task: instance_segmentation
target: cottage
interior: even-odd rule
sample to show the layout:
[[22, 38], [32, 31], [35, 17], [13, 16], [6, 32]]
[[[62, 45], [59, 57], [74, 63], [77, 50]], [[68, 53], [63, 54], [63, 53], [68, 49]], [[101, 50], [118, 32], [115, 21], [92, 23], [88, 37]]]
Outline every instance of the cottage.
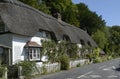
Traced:
[[[96, 44], [90, 36], [84, 31], [74, 26], [57, 19], [52, 17], [52, 16], [45, 14], [44, 13], [33, 8], [19, 1], [15, 0], [0, 0], [0, 44], [5, 45], [3, 46], [10, 50], [9, 51], [6, 57], [8, 58], [4, 59], [9, 61], [9, 63], [7, 64], [12, 65], [20, 61], [28, 60], [32, 61], [34, 60], [39, 61], [41, 56], [40, 57], [41, 46], [42, 48], [41, 42], [42, 40], [47, 39], [53, 40], [57, 42], [63, 40], [70, 41], [71, 43], [75, 43], [79, 45], [80, 46], [85, 45], [89, 45], [94, 47], [98, 46]], [[29, 51], [28, 49], [29, 47]], [[0, 50], [2, 50], [1, 48]], [[2, 53], [4, 53], [3, 51]]]

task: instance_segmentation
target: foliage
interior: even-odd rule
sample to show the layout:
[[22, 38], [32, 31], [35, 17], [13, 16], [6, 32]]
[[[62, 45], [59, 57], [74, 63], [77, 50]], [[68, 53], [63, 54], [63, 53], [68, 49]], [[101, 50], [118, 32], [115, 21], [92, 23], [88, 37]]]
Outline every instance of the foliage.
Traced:
[[96, 42], [101, 49], [104, 49], [107, 42], [107, 37], [106, 39], [105, 33], [99, 30], [93, 34], [92, 37]]
[[0, 77], [3, 77], [6, 70], [4, 66], [2, 65], [1, 64], [1, 59], [0, 61]]
[[45, 66], [42, 66], [41, 71], [42, 69], [42, 73], [43, 75], [47, 73], [47, 70]]
[[75, 59], [78, 57], [78, 46], [76, 44], [68, 43], [70, 42], [60, 41], [57, 45], [56, 43], [52, 41], [46, 41], [48, 40], [42, 42], [43, 49], [42, 52], [42, 56], [45, 56], [43, 55], [48, 56], [48, 60], [51, 62], [54, 62], [59, 61], [59, 57], [63, 56], [64, 55], [68, 55], [70, 58]]
[[78, 27], [80, 26], [80, 22], [79, 22], [77, 14], [78, 14], [78, 10], [76, 6], [75, 5], [71, 5], [67, 7], [66, 8], [66, 9], [62, 15], [63, 17], [62, 18], [65, 22], [69, 23]]
[[18, 0], [33, 7], [39, 10], [44, 12], [45, 13], [50, 14], [49, 7], [48, 8], [44, 1], [40, 0]]
[[108, 47], [111, 52], [112, 56], [116, 57], [120, 56], [120, 48], [119, 50], [120, 46], [120, 26], [114, 26], [110, 28], [110, 36], [109, 40], [110, 38], [109, 42]]
[[102, 59], [100, 57], [96, 57], [98, 58], [93, 59], [93, 63], [98, 63], [102, 62]]
[[67, 44], [67, 55], [72, 59], [77, 59], [78, 57], [78, 49], [79, 49], [77, 45], [76, 44], [68, 43]]
[[84, 58], [92, 58], [93, 56], [92, 55], [93, 51], [92, 53], [93, 48], [89, 46], [82, 46], [84, 47], [80, 48], [81, 53], [81, 57]]
[[80, 67], [82, 65], [80, 63], [76, 65], [76, 67]]
[[31, 75], [33, 70], [35, 66], [35, 62], [25, 61], [23, 61], [21, 62], [17, 65], [22, 67], [22, 75], [26, 77], [30, 76]]
[[83, 30], [87, 30], [87, 32], [91, 35], [99, 29], [101, 29], [105, 26], [105, 22], [102, 18], [102, 16], [99, 16], [95, 13], [97, 12], [93, 12], [89, 10], [88, 6], [83, 3], [79, 3], [81, 4], [77, 4], [78, 9], [78, 13], [79, 17], [78, 19], [80, 23], [80, 28], [85, 29]]
[[57, 12], [61, 13], [65, 11], [67, 6], [71, 5], [72, 3], [72, 1], [70, 0], [42, 0], [45, 1], [47, 6], [50, 7], [50, 10], [52, 14]]
[[35, 8], [38, 8], [38, 4], [37, 0], [18, 0], [20, 1], [31, 6]]
[[16, 65], [11, 65], [13, 66], [9, 66], [8, 69], [8, 77], [11, 79], [15, 79], [13, 78], [17, 79], [18, 77], [18, 66]]
[[70, 61], [68, 56], [67, 55], [63, 55], [60, 57], [59, 58], [61, 65], [61, 70], [68, 70], [69, 68], [69, 61]]
[[42, 50], [42, 56], [45, 56], [43, 55], [47, 56], [49, 61], [51, 62], [55, 62], [57, 57], [57, 47], [55, 42], [54, 41], [46, 40], [42, 42], [43, 49]]
[[5, 67], [4, 67], [0, 65], [0, 77], [4, 77], [3, 76], [5, 72]]
[[100, 53], [100, 48], [96, 48], [93, 50], [93, 54], [95, 58], [99, 57]]
[[58, 46], [57, 52], [58, 50], [58, 57], [63, 56], [61, 55], [66, 55], [67, 53], [67, 45], [66, 47], [67, 43], [64, 41], [60, 41], [60, 43], [58, 43], [57, 48]]
[[113, 57], [112, 56], [104, 55], [105, 56], [100, 56], [94, 59], [93, 62], [94, 63], [98, 63], [102, 62], [113, 59]]

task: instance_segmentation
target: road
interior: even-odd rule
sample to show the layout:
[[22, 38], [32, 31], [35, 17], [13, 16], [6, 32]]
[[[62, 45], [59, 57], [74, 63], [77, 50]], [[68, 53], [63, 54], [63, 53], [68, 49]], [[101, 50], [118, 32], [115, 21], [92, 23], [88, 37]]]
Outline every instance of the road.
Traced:
[[119, 70], [118, 66], [119, 68], [120, 58], [119, 58], [109, 61], [101, 63], [95, 64], [93, 64], [77, 68], [73, 68], [73, 69], [67, 71], [63, 71], [48, 75], [45, 75], [40, 78], [34, 78], [37, 79], [120, 79], [120, 68]]

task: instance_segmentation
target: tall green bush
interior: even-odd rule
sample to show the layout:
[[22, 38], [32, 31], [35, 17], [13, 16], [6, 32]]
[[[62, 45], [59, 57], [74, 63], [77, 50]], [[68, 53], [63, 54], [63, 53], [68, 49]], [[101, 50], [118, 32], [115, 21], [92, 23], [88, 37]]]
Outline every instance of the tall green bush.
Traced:
[[23, 61], [21, 62], [17, 65], [22, 67], [22, 75], [26, 77], [29, 77], [32, 73], [33, 70], [35, 66], [35, 62], [25, 61]]
[[67, 52], [68, 56], [72, 59], [77, 59], [79, 57], [78, 54], [78, 48], [77, 44], [67, 43]]
[[57, 48], [55, 47], [57, 47], [55, 42], [54, 41], [46, 40], [42, 42], [43, 49], [42, 52], [42, 56], [48, 56], [48, 60], [51, 62], [55, 62], [57, 57]]
[[61, 65], [61, 70], [68, 70], [69, 68], [69, 61], [70, 61], [68, 56], [67, 55], [63, 55], [59, 58]]
[[100, 55], [100, 48], [95, 48], [93, 51], [94, 58], [98, 58]]

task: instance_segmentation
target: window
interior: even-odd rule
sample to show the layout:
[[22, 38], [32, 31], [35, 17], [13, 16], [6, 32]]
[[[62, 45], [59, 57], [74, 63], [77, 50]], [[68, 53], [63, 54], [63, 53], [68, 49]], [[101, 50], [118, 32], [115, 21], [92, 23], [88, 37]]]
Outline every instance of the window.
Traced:
[[49, 32], [46, 32], [46, 38], [49, 38], [50, 40], [51, 37]]
[[80, 41], [82, 45], [86, 45], [85, 44], [84, 40], [81, 39]]
[[71, 41], [68, 35], [63, 35], [63, 40], [71, 42], [69, 41]]
[[29, 48], [28, 51], [28, 56], [30, 57], [28, 57], [30, 61], [36, 60], [40, 60], [40, 48]]
[[87, 43], [90, 47], [91, 45], [90, 41], [89, 40]]
[[46, 31], [40, 30], [37, 34], [38, 37], [49, 38], [51, 38], [50, 34], [51, 33]]

